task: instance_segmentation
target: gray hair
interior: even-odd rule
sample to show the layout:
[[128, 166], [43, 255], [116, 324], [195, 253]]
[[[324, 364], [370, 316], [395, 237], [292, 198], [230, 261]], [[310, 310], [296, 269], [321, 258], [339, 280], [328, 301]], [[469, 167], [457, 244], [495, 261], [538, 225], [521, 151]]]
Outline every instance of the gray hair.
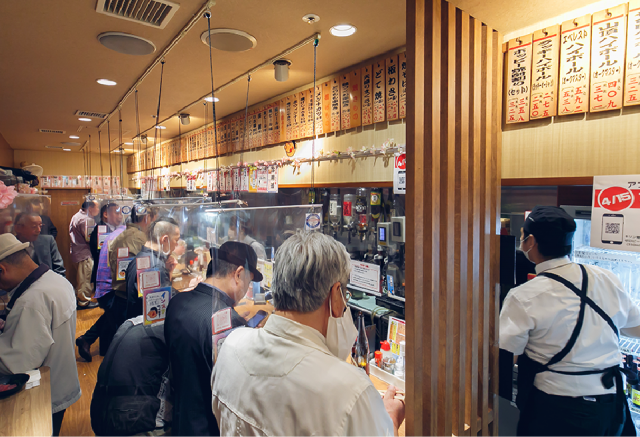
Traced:
[[343, 287], [347, 285], [351, 268], [350, 257], [343, 244], [328, 236], [318, 232], [299, 232], [286, 240], [276, 253], [273, 275], [273, 296], [275, 309], [281, 311], [294, 311], [304, 313], [312, 312], [320, 308], [327, 298], [331, 288], [336, 282], [340, 282]]
[[147, 231], [148, 235], [148, 241], [152, 241], [155, 242], [161, 239], [164, 235], [169, 235], [176, 232], [176, 229], [180, 229], [178, 223], [173, 219], [169, 217], [161, 217], [152, 222]]

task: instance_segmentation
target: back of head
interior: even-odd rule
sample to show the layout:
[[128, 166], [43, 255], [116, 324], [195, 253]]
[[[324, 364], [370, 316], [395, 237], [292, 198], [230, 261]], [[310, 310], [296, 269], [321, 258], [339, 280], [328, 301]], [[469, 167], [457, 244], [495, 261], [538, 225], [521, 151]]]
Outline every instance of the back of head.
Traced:
[[142, 203], [143, 204], [134, 205], [131, 211], [131, 223], [139, 223], [143, 221], [147, 217], [151, 217], [151, 219], [155, 218], [155, 209], [148, 204]]
[[244, 243], [232, 241], [227, 241], [219, 249], [211, 248], [211, 260], [207, 268], [207, 277], [224, 278], [232, 274], [241, 266], [249, 270], [249, 266], [255, 266], [257, 263], [257, 255], [254, 249], [250, 246]]
[[530, 235], [534, 236], [537, 243], [540, 254], [546, 258], [560, 258], [569, 255], [571, 251], [573, 238], [576, 228], [575, 220], [561, 208], [552, 206], [536, 206], [528, 216], [523, 226], [523, 230], [525, 239]]
[[350, 258], [343, 244], [328, 236], [318, 232], [304, 232], [300, 231], [286, 240], [278, 250], [276, 254], [273, 275], [273, 292], [275, 309], [281, 311], [292, 311], [305, 313], [315, 311], [325, 302], [333, 285], [338, 281], [346, 287], [351, 269]]
[[164, 236], [173, 234], [179, 227], [178, 223], [172, 218], [168, 217], [160, 217], [155, 220], [149, 226], [147, 230], [147, 240], [150, 241], [155, 242], [159, 240]]

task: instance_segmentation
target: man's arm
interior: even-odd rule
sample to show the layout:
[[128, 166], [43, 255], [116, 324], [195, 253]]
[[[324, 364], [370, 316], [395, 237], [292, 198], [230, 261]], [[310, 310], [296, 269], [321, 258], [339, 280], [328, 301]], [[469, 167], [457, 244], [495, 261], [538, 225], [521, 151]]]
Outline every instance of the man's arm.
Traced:
[[403, 402], [394, 399], [395, 393], [395, 389], [387, 391], [385, 395], [386, 401], [382, 400], [378, 392], [371, 383], [362, 393], [357, 400], [348, 416], [345, 430], [345, 435], [350, 436], [359, 436], [370, 435], [385, 436], [398, 435], [398, 430], [404, 419], [404, 415], [405, 407]]
[[51, 321], [47, 321], [38, 310], [30, 308], [14, 308], [8, 318], [4, 333], [0, 334], [0, 374], [10, 374], [23, 373], [41, 366], [54, 342], [50, 331]]
[[66, 269], [65, 269], [63, 260], [60, 254], [55, 240], [52, 237], [50, 240], [50, 248], [53, 270], [53, 271], [59, 274], [65, 278]]

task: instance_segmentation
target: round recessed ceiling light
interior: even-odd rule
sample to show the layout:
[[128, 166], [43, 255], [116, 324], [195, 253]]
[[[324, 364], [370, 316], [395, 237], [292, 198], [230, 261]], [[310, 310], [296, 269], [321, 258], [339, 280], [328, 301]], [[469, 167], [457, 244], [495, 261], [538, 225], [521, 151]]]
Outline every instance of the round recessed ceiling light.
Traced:
[[86, 122], [90, 122], [93, 121], [89, 118], [78, 118], [79, 121]]
[[166, 127], [158, 125], [154, 127], [156, 127], [156, 129], [166, 129]]
[[79, 139], [79, 136], [73, 135], [69, 136], [70, 139]]
[[212, 102], [219, 102], [219, 98], [215, 97], [208, 96], [207, 98], [206, 96], [204, 100], [211, 103]]
[[96, 82], [102, 85], [111, 86], [115, 86], [117, 83], [114, 81], [113, 81], [106, 79], [97, 79]]
[[333, 35], [339, 37], [345, 37], [353, 35], [356, 31], [357, 30], [355, 26], [350, 25], [346, 24], [340, 24], [342, 25], [338, 25], [331, 27], [330, 32]]
[[235, 52], [240, 52], [252, 49], [258, 44], [256, 38], [245, 32], [235, 29], [211, 29], [211, 43], [209, 44], [209, 31], [205, 31], [201, 36], [201, 41], [206, 45], [210, 45], [213, 48], [224, 51]]
[[106, 47], [119, 53], [131, 55], [147, 55], [156, 51], [155, 45], [150, 41], [141, 37], [121, 32], [105, 32], [97, 36], [99, 42]]
[[320, 21], [320, 17], [318, 15], [314, 14], [308, 14], [304, 16], [303, 15], [302, 20], [305, 22], [309, 24], [314, 24]]

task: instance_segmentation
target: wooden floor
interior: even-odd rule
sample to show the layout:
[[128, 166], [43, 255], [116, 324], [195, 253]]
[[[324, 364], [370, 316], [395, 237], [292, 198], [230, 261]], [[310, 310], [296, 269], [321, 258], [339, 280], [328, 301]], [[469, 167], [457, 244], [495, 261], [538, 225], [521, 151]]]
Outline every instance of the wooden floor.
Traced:
[[[103, 359], [99, 354], [99, 339], [91, 346], [92, 362], [88, 363], [79, 356], [76, 347], [76, 360], [82, 394], [81, 399], [67, 409], [64, 418], [60, 436], [93, 436], [94, 434], [91, 428], [90, 417], [90, 405], [93, 392], [97, 379], [97, 374], [99, 366]], [[83, 310], [77, 312], [77, 317], [76, 338], [85, 333], [102, 314], [103, 310], [99, 308]]]

